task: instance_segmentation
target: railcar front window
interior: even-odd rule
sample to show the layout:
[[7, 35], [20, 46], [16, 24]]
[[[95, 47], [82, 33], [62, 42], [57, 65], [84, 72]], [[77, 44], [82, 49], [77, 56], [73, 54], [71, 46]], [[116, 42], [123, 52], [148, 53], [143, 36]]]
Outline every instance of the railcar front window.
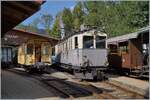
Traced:
[[106, 42], [106, 37], [102, 36], [96, 36], [96, 48], [101, 48], [101, 49], [105, 48], [106, 44], [105, 46]]
[[46, 55], [48, 55], [49, 51], [49, 46], [47, 45], [45, 45], [43, 50], [43, 54]]
[[83, 48], [93, 48], [93, 36], [84, 36], [83, 39]]

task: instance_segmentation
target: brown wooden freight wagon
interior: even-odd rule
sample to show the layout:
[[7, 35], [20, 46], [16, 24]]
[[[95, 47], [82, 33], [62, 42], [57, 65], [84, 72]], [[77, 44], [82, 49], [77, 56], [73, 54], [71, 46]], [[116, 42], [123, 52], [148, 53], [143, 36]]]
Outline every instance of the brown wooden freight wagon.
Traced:
[[149, 50], [149, 28], [147, 27], [145, 28], [143, 28], [136, 32], [120, 36], [116, 37], [110, 38], [107, 40], [109, 51], [108, 57], [109, 65], [112, 68], [119, 69], [126, 73], [131, 74], [137, 75], [140, 76], [147, 76], [148, 78], [149, 66], [148, 52]]
[[14, 29], [8, 32], [7, 32], [4, 38], [8, 38], [3, 40], [5, 41], [3, 41], [5, 44], [14, 45], [15, 49], [16, 47], [18, 52], [17, 55], [17, 61], [19, 65], [24, 67], [28, 69], [26, 70], [29, 70], [33, 68], [37, 68], [39, 69], [46, 65], [51, 65], [52, 63], [51, 59], [52, 53], [52, 47], [56, 44], [58, 40], [47, 35], [43, 33], [43, 34], [29, 32], [22, 30]]

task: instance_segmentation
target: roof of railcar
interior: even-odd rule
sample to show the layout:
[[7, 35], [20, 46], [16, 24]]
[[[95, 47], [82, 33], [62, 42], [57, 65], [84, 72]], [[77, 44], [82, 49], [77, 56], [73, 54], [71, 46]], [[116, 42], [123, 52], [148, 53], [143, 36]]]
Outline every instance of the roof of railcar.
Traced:
[[147, 32], [149, 32], [149, 28], [150, 28], [149, 26], [147, 27], [142, 28], [137, 31], [136, 32], [123, 35], [115, 37], [114, 37], [107, 39], [107, 43], [116, 42], [125, 41], [131, 39], [136, 38], [141, 34]]
[[[97, 31], [96, 29], [90, 28], [88, 29], [86, 29], [81, 31], [77, 31], [73, 33], [70, 33], [70, 35], [65, 37], [66, 38], [61, 39], [60, 42], [62, 42], [75, 35], [83, 34], [83, 33], [91, 31]], [[107, 35], [107, 34], [99, 31], [98, 32], [102, 33]]]

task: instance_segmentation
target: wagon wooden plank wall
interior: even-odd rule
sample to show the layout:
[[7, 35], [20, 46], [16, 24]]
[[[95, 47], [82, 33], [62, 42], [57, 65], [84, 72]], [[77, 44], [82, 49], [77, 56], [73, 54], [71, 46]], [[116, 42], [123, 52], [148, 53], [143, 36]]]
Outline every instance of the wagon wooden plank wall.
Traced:
[[110, 38], [107, 40], [108, 46], [110, 51], [108, 56], [109, 64], [110, 66], [114, 68], [114, 67], [119, 69], [123, 69], [123, 71], [128, 73], [129, 74], [139, 75], [139, 76], [144, 74], [145, 72], [148, 73], [148, 59], [149, 41], [149, 27], [145, 27], [136, 32], [120, 36], [112, 38]]
[[13, 46], [16, 48], [17, 48], [17, 58], [18, 58], [17, 60], [18, 64], [24, 65], [26, 66], [35, 65], [36, 62], [41, 62], [49, 64], [51, 64], [51, 58], [52, 46], [54, 46], [57, 42], [58, 40], [54, 38], [47, 36], [49, 35], [44, 35], [36, 33], [27, 32], [23, 30], [14, 29], [6, 33], [3, 39], [2, 38], [2, 43], [5, 47], [6, 45]]

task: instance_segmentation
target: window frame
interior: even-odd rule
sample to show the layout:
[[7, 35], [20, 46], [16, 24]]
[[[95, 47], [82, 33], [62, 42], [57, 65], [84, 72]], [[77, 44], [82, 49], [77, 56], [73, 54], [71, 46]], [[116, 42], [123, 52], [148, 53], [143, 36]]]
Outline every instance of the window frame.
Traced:
[[[95, 44], [97, 49], [105, 49], [106, 47], [106, 36], [97, 36], [96, 35], [96, 40]], [[96, 41], [99, 41], [99, 40], [97, 40], [98, 37], [101, 37], [103, 39], [99, 39], [102, 40], [104, 39], [103, 43], [104, 41], [103, 46], [105, 47], [103, 47], [99, 45], [99, 48], [97, 44], [100, 44]], [[102, 44], [101, 43], [101, 45], [102, 45]]]
[[[84, 42], [85, 44], [85, 42], [84, 38], [87, 37], [91, 37], [91, 40], [87, 40], [90, 41], [91, 41], [93, 49], [94, 47], [94, 36], [89, 36], [85, 35], [84, 37], [83, 35], [83, 49], [90, 49], [91, 45], [90, 47], [85, 47]], [[86, 42], [87, 42], [88, 41], [86, 41]]]
[[[26, 50], [26, 54], [32, 55], [34, 50], [34, 44], [30, 43], [28, 45], [27, 43]], [[26, 48], [21, 48], [24, 49]], [[23, 47], [24, 47], [24, 46], [23, 45]]]
[[74, 38], [75, 42], [74, 40], [75, 49], [79, 48], [78, 47], [78, 37], [77, 36]]
[[45, 55], [49, 55], [49, 45], [47, 44], [46, 43], [43, 47], [42, 54]]

